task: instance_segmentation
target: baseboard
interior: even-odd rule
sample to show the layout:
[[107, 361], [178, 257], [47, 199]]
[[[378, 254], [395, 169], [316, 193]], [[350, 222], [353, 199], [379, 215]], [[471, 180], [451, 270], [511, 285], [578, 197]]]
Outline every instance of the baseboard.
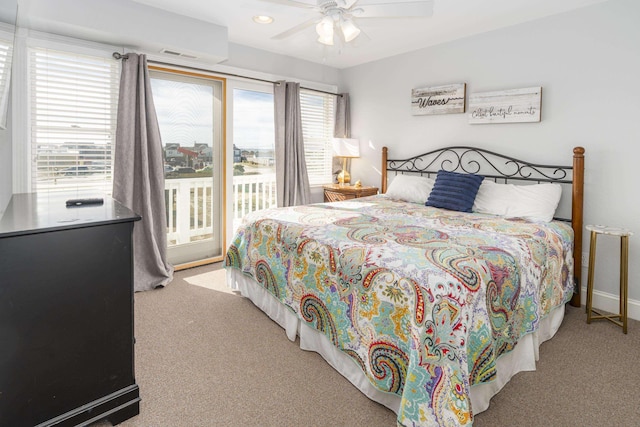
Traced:
[[[593, 295], [593, 307], [611, 313], [619, 313], [619, 294], [612, 294], [600, 291], [594, 290]], [[640, 301], [628, 299], [628, 318], [638, 320], [640, 320]], [[582, 304], [586, 303], [586, 287], [582, 287], [581, 298]]]

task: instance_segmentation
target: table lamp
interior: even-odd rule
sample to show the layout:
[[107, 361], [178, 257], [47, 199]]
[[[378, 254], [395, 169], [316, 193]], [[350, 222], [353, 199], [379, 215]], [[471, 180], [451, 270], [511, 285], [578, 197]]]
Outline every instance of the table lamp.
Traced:
[[350, 175], [346, 168], [346, 164], [347, 158], [355, 158], [359, 157], [359, 140], [352, 138], [333, 138], [333, 152], [334, 156], [343, 158], [343, 162], [342, 171], [338, 174], [337, 178], [340, 185], [350, 184]]

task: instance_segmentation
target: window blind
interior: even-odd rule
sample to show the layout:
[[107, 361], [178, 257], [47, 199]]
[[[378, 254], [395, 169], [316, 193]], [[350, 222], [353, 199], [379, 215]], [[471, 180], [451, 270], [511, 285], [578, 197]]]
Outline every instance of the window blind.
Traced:
[[112, 167], [115, 136], [120, 63], [116, 60], [45, 49], [34, 48], [29, 51], [31, 147], [32, 163], [32, 190], [37, 192], [82, 190], [112, 194]]
[[4, 126], [4, 121], [6, 118], [6, 113], [8, 105], [8, 97], [9, 93], [12, 59], [12, 51], [13, 47], [12, 40], [4, 37], [4, 34], [0, 33], [0, 125]]
[[335, 96], [333, 95], [309, 91], [302, 89], [300, 93], [301, 113], [306, 162], [310, 185], [320, 185], [332, 182], [332, 141], [334, 126], [334, 112]]

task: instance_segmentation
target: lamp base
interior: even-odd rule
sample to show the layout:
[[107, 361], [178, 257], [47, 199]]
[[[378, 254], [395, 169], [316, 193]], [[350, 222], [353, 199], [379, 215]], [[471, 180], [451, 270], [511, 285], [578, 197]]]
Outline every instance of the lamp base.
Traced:
[[346, 166], [347, 158], [345, 157], [344, 156], [343, 161], [342, 171], [338, 174], [337, 179], [339, 184], [342, 185], [348, 185], [350, 182], [351, 178], [349, 172], [347, 171]]
[[348, 172], [345, 170], [344, 170], [340, 172], [337, 177], [338, 183], [341, 185], [349, 185], [351, 178], [349, 172]]

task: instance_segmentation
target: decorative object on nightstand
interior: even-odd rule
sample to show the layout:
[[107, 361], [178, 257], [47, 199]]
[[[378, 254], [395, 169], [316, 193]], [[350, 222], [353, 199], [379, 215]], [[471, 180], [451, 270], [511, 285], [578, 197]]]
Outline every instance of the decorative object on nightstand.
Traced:
[[[587, 323], [590, 324], [591, 320], [606, 319], [617, 325], [622, 327], [624, 335], [627, 333], [627, 319], [628, 281], [628, 238], [634, 234], [627, 229], [611, 227], [599, 225], [587, 225], [585, 228], [591, 232], [590, 239], [587, 291], [587, 300], [586, 304], [587, 318]], [[593, 309], [592, 304], [593, 300], [594, 276], [596, 257], [597, 234], [600, 234], [620, 237], [620, 308], [619, 314], [605, 315]], [[596, 314], [596, 316], [592, 316], [592, 312]]]
[[362, 186], [362, 184], [360, 180], [357, 180], [354, 185], [355, 188], [361, 188]]
[[323, 186], [324, 190], [324, 198], [325, 202], [333, 202], [346, 200], [369, 196], [375, 195], [379, 192], [377, 187], [365, 186], [355, 187], [357, 186], [347, 186], [339, 184], [329, 184]]
[[342, 185], [349, 184], [350, 182], [350, 175], [346, 167], [347, 158], [356, 158], [360, 156], [359, 149], [359, 140], [352, 138], [333, 138], [333, 152], [334, 156], [343, 158], [343, 163], [342, 170], [338, 175], [338, 183]]

